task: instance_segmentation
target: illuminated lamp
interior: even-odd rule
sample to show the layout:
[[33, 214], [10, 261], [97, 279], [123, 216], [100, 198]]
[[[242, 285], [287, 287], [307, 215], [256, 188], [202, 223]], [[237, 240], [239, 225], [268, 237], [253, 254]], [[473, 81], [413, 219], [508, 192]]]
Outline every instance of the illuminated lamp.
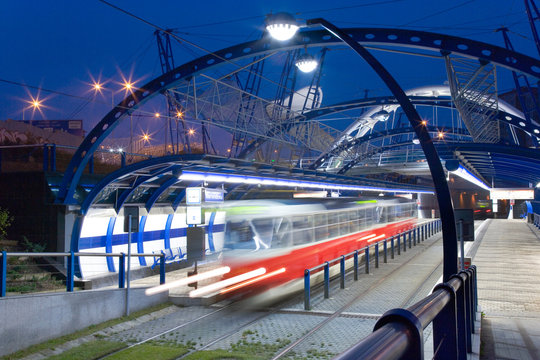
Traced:
[[490, 190], [490, 187], [486, 185], [483, 181], [479, 179], [471, 173], [460, 164], [458, 160], [446, 160], [445, 166], [449, 172], [462, 178], [486, 190]]
[[311, 72], [318, 66], [318, 62], [312, 55], [305, 53], [298, 57], [298, 58], [295, 63], [296, 67], [301, 71], [305, 73], [307, 73]]
[[279, 13], [267, 15], [266, 20], [266, 29], [274, 39], [281, 41], [285, 41], [291, 39], [295, 35], [299, 28], [298, 24], [296, 20], [291, 14], [281, 12]]

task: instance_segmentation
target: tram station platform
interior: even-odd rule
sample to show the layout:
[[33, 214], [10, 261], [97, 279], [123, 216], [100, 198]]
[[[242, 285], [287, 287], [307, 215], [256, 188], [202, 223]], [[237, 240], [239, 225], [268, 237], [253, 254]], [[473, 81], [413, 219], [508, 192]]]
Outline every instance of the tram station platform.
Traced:
[[[226, 349], [240, 339], [245, 341], [245, 334], [262, 334], [256, 341], [274, 343], [286, 334], [296, 346], [293, 351], [300, 357], [315, 352], [328, 359], [342, 352], [369, 334], [378, 318], [387, 310], [398, 307], [407, 308], [432, 292], [433, 286], [441, 281], [442, 265], [442, 236], [438, 233], [424, 241], [384, 263], [380, 261], [379, 268], [372, 266], [369, 274], [361, 273], [358, 281], [353, 281], [352, 274], [347, 275], [345, 289], [339, 289], [339, 280], [331, 282], [330, 299], [324, 299], [322, 289], [312, 291], [312, 310], [305, 311], [302, 296], [296, 296], [275, 307], [265, 309], [219, 312], [227, 305], [219, 304], [208, 306], [201, 303], [178, 307], [172, 306], [154, 313], [144, 321], [133, 321], [100, 331], [100, 338], [129, 343], [163, 338], [170, 342], [183, 343], [196, 342], [198, 350]], [[477, 267], [479, 305], [482, 312], [481, 337], [473, 338], [473, 352], [468, 359], [540, 359], [540, 347], [540, 279], [537, 275], [540, 271], [540, 230], [522, 220], [491, 219], [476, 223], [476, 241], [466, 243], [466, 254]], [[433, 357], [431, 326], [424, 331], [425, 359]], [[185, 296], [194, 288], [182, 287], [170, 291], [171, 298]], [[167, 273], [167, 282], [187, 276], [184, 269]], [[157, 282], [150, 279], [132, 281], [133, 287], [147, 287]], [[55, 355], [67, 350], [74, 345], [56, 346]], [[42, 359], [53, 354], [43, 353], [28, 357], [28, 359]], [[310, 336], [306, 341], [298, 342], [304, 336]], [[319, 329], [311, 334], [312, 329]]]

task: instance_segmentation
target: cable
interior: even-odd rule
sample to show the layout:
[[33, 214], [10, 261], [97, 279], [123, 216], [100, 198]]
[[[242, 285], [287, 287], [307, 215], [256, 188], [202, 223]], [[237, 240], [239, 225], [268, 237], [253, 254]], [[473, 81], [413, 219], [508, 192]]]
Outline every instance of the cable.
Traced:
[[380, 1], [363, 4], [357, 5], [347, 6], [334, 8], [322, 9], [308, 11], [296, 13], [299, 14], [304, 14], [313, 13], [324, 12], [340, 10], [356, 8], [363, 7], [392, 3], [401, 2], [405, 0], [387, 0], [385, 1]]
[[468, 4], [476, 0], [467, 0], [463, 2], [446, 9], [421, 17], [401, 25], [402, 26], [406, 26], [419, 21], [423, 20], [427, 18], [433, 17], [457, 8]]

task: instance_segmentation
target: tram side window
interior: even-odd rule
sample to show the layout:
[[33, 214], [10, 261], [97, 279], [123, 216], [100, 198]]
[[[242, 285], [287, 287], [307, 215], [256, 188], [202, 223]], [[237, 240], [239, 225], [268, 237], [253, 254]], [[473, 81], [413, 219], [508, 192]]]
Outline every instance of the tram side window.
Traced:
[[393, 206], [387, 206], [389, 207], [385, 207], [387, 214], [387, 222], [394, 222], [396, 217], [396, 208]]
[[359, 230], [362, 230], [366, 228], [366, 213], [365, 209], [360, 209], [357, 211], [358, 215], [358, 222]]
[[318, 214], [314, 215], [314, 225], [315, 237], [315, 241], [325, 240], [325, 239], [329, 238], [328, 228], [327, 223], [327, 219], [326, 214], [322, 213], [324, 214]]
[[328, 230], [329, 236], [330, 238], [337, 237], [339, 234], [339, 217], [338, 213], [334, 212], [330, 212], [327, 214], [328, 218]]
[[359, 227], [357, 219], [358, 215], [358, 212], [356, 211], [350, 211], [348, 212], [349, 216], [349, 223], [350, 231], [353, 232], [357, 232], [359, 231]]
[[312, 216], [296, 216], [292, 218], [293, 226], [293, 244], [297, 245], [311, 242], [313, 237], [312, 232], [313, 232], [312, 225], [313, 221], [312, 220]]
[[340, 212], [339, 215], [339, 223], [340, 235], [344, 235], [349, 233], [349, 222], [348, 213], [346, 212]]
[[228, 222], [226, 226], [226, 239], [227, 247], [233, 249], [255, 249], [255, 245], [253, 239], [253, 233], [250, 226], [248, 221], [246, 220], [240, 222]]
[[365, 216], [366, 222], [366, 228], [371, 228], [373, 225], [373, 218], [374, 208], [367, 208], [365, 212], [366, 212], [366, 218]]

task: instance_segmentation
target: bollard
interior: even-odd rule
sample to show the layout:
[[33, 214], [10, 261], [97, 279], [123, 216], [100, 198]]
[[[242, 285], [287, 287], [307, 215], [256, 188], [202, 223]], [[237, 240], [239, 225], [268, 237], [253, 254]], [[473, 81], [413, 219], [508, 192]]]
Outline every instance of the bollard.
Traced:
[[324, 268], [324, 298], [329, 298], [329, 262], [326, 262]]
[[310, 301], [310, 272], [307, 268], [305, 271], [304, 278], [304, 309], [307, 310], [311, 310]]
[[7, 276], [7, 253], [6, 251], [2, 251], [1, 265], [0, 268], [0, 297], [5, 297], [6, 295], [6, 286], [7, 280], [6, 282]]
[[124, 288], [125, 286], [125, 271], [126, 257], [125, 253], [121, 253], [121, 255], [119, 259], [119, 288]]
[[74, 253], [75, 252], [71, 251], [69, 256], [68, 257], [68, 264], [66, 284], [66, 288], [68, 292], [73, 292], [74, 288]]
[[355, 250], [354, 257], [354, 280], [357, 281], [358, 279], [358, 250]]
[[391, 259], [394, 259], [394, 236], [392, 236], [391, 239]]
[[340, 263], [340, 288], [343, 289], [345, 288], [345, 257], [343, 256], [341, 256]]
[[365, 273], [368, 274], [369, 274], [369, 256], [369, 247], [368, 245], [365, 249]]
[[165, 275], [166, 271], [165, 266], [166, 262], [165, 261], [165, 255], [163, 254], [161, 254], [160, 259], [160, 284], [164, 284], [165, 282]]
[[385, 263], [387, 263], [387, 239], [384, 239], [384, 243], [383, 248], [384, 252], [383, 261]]
[[379, 243], [376, 243], [375, 246], [375, 268], [378, 268], [379, 266]]

